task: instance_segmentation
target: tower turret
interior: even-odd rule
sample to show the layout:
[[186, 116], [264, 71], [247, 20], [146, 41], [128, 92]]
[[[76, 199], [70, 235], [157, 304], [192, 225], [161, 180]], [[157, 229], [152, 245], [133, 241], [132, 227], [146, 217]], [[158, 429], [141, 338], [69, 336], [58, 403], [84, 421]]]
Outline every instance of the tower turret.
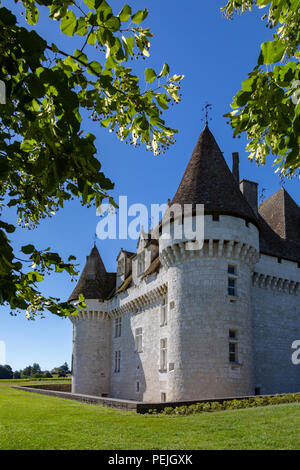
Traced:
[[251, 278], [254, 266], [258, 259], [259, 241], [258, 221], [251, 207], [241, 192], [211, 132], [207, 125], [201, 134], [172, 203], [181, 205], [188, 204], [204, 204], [204, 244], [201, 250], [185, 250], [185, 241], [160, 239], [160, 260], [168, 270], [168, 291], [170, 336], [168, 346], [168, 362], [172, 364], [172, 371], [168, 373], [168, 400], [196, 399], [200, 396], [213, 397], [245, 395], [254, 393], [253, 378], [252, 335], [250, 300]]
[[108, 314], [107, 304], [106, 300], [113, 289], [115, 285], [115, 273], [107, 273], [97, 248], [94, 246], [90, 254], [87, 258], [86, 263], [79, 280], [74, 290], [70, 296], [68, 301], [73, 302], [77, 300], [80, 294], [84, 295], [87, 310], [79, 311], [78, 316], [70, 317], [73, 324], [72, 389], [72, 393], [81, 393], [100, 396], [104, 394], [109, 394], [110, 384], [110, 318]]

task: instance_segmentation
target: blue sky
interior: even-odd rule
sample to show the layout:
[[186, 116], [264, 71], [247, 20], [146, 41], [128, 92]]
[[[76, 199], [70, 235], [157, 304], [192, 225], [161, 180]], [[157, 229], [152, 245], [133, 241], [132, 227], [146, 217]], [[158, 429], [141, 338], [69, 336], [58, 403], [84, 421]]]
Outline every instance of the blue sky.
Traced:
[[[265, 187], [265, 198], [280, 188], [280, 182], [270, 163], [260, 168], [248, 161], [245, 151], [246, 138], [233, 139], [231, 129], [222, 115], [229, 110], [232, 98], [257, 61], [260, 43], [268, 39], [270, 33], [261, 19], [264, 10], [258, 10], [230, 21], [222, 17], [219, 10], [226, 0], [208, 1], [191, 0], [184, 4], [177, 0], [127, 1], [134, 9], [149, 8], [149, 16], [145, 23], [155, 35], [151, 42], [150, 58], [145, 61], [131, 63], [141, 76], [143, 85], [143, 67], [152, 67], [158, 72], [165, 61], [171, 66], [171, 73], [185, 74], [182, 90], [183, 98], [180, 104], [171, 108], [164, 116], [169, 125], [179, 130], [176, 143], [165, 155], [156, 157], [141, 148], [134, 149], [118, 141], [116, 137], [84, 116], [83, 129], [97, 136], [96, 144], [103, 171], [116, 184], [112, 196], [127, 195], [129, 203], [163, 203], [174, 195], [202, 128], [203, 107], [206, 102], [213, 104], [212, 119], [209, 125], [230, 167], [232, 151], [240, 152], [240, 176], [258, 182], [260, 190]], [[43, 319], [28, 322], [22, 314], [12, 318], [7, 308], [1, 307], [0, 339], [6, 343], [6, 360], [15, 370], [38, 361], [43, 369], [50, 369], [66, 361], [71, 364], [72, 333], [71, 322], [67, 319], [61, 319], [49, 314]], [[32, 242], [40, 249], [50, 247], [65, 257], [74, 254], [82, 270], [87, 255], [92, 247], [98, 219], [94, 208], [83, 208], [77, 200], [69, 203], [51, 219], [42, 221], [38, 229], [29, 231], [19, 228], [12, 238], [19, 245]], [[97, 245], [108, 271], [115, 271], [116, 257], [121, 247], [128, 250], [135, 250], [136, 241], [112, 240], [102, 241], [98, 240]], [[78, 44], [73, 45], [72, 40], [60, 34], [59, 29], [43, 14], [37, 29], [49, 42], [53, 42], [71, 52]], [[43, 293], [66, 299], [75, 285], [65, 274], [57, 274], [48, 278], [43, 285]], [[299, 204], [299, 183], [295, 180], [286, 183], [285, 188]], [[5, 215], [7, 222], [16, 222], [16, 214], [8, 211]], [[115, 12], [120, 10], [123, 2], [114, 0]], [[2, 3], [10, 7], [12, 2], [7, 0]]]

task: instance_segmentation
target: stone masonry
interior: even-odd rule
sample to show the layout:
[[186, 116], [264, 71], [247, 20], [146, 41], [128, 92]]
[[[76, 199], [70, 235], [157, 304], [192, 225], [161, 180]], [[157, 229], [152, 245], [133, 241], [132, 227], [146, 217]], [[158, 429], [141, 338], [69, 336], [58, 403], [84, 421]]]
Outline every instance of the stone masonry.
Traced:
[[147, 402], [181, 401], [260, 394], [269, 394], [300, 391], [300, 366], [292, 363], [292, 342], [300, 338], [300, 208], [285, 190], [281, 189], [257, 207], [257, 183], [243, 179], [239, 185], [238, 156], [234, 153], [234, 177], [230, 171], [210, 130], [206, 127], [200, 137], [172, 203], [180, 204], [204, 204], [204, 241], [202, 249], [186, 250], [186, 240], [166, 239], [159, 236], [159, 227], [150, 234], [141, 233], [136, 254], [122, 250], [117, 257], [117, 273], [107, 273], [96, 246], [92, 249], [77, 285], [70, 297], [69, 302], [76, 302], [80, 293], [85, 296], [87, 308], [71, 318], [73, 325], [73, 393]]

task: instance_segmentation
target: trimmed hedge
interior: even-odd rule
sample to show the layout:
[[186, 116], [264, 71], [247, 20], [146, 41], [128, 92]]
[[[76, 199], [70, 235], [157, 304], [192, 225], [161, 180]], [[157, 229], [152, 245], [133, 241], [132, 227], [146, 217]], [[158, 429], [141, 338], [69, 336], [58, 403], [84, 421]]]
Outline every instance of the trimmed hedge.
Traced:
[[47, 378], [41, 377], [43, 378], [30, 378], [10, 379], [0, 379], [0, 384], [6, 382], [13, 383], [32, 382], [54, 382], [58, 381], [71, 382], [73, 378], [69, 377], [57, 377]]
[[150, 414], [173, 415], [188, 415], [205, 412], [213, 412], [217, 411], [238, 409], [255, 407], [281, 404], [285, 403], [300, 402], [300, 393], [296, 393], [292, 394], [284, 394], [269, 396], [270, 395], [262, 396], [256, 396], [244, 399], [237, 399], [220, 401], [206, 402], [176, 407], [166, 407], [163, 411], [159, 412], [155, 409], [147, 411]]

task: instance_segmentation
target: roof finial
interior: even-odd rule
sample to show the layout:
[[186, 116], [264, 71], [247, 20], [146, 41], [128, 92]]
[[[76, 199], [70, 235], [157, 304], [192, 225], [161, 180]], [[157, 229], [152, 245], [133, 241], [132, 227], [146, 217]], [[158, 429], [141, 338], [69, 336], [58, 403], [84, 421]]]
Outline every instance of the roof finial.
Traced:
[[284, 175], [283, 174], [283, 173], [280, 173], [279, 176], [281, 189], [282, 187], [284, 190], [286, 182]]
[[94, 237], [94, 247], [96, 247], [97, 234], [95, 232]]
[[[209, 114], [212, 109], [212, 105], [207, 102], [206, 101], [206, 105], [202, 108], [202, 110], [205, 114], [205, 125], [208, 126], [208, 124], [209, 120], [213, 120], [209, 117]], [[204, 118], [200, 119], [203, 121], [204, 121]]]

